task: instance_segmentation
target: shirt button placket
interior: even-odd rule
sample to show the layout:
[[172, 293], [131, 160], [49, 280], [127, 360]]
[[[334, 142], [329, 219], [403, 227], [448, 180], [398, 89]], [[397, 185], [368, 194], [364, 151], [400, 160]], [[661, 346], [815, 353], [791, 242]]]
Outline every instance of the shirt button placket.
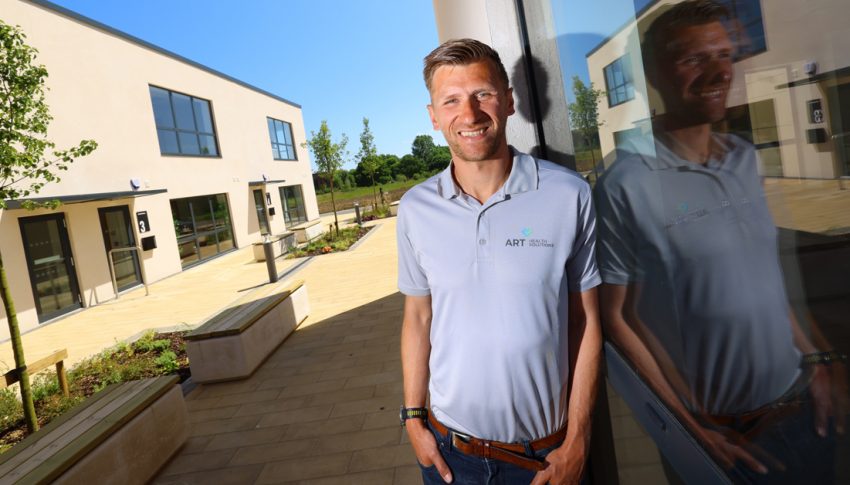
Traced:
[[490, 230], [488, 218], [486, 216], [486, 212], [480, 212], [478, 218], [477, 230], [476, 234], [477, 254], [479, 260], [491, 259], [491, 251]]

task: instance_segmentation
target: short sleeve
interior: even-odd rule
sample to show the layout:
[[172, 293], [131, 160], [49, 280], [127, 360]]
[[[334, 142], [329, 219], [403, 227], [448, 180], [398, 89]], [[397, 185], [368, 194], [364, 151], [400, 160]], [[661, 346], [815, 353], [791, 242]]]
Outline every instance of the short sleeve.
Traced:
[[567, 262], [567, 278], [569, 292], [583, 292], [598, 286], [601, 280], [596, 264], [595, 253], [595, 243], [596, 237], [595, 230], [596, 220], [590, 194], [589, 186], [585, 185], [580, 193], [577, 223], [577, 234], [571, 254]]
[[598, 214], [598, 242], [597, 259], [600, 272], [603, 282], [616, 285], [627, 285], [637, 279], [636, 256], [634, 252], [634, 241], [632, 228], [629, 222], [633, 219], [627, 216], [623, 202], [617, 194], [610, 191], [603, 182], [596, 186], [594, 193], [594, 198]]
[[430, 289], [425, 273], [420, 264], [417, 253], [411, 241], [407, 223], [408, 213], [406, 209], [406, 205], [403, 200], [399, 205], [399, 211], [397, 219], [398, 274], [398, 287], [401, 293], [410, 296], [425, 296], [430, 295]]

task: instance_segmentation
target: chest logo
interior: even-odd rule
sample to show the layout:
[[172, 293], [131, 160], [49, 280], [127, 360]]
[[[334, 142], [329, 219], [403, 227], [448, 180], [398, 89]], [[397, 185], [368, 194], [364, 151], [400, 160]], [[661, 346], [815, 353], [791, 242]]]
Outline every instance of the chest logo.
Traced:
[[505, 244], [506, 247], [544, 247], [553, 248], [555, 244], [546, 239], [538, 238], [529, 238], [533, 233], [532, 229], [528, 227], [524, 227], [519, 232], [522, 237], [520, 238], [507, 238]]

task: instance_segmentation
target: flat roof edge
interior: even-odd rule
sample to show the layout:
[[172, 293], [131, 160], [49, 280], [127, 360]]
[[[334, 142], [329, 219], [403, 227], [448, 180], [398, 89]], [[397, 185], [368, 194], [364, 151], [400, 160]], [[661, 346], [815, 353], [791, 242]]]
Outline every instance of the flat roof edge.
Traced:
[[217, 70], [185, 57], [127, 33], [63, 7], [47, 0], [21, 0], [73, 19], [97, 29], [116, 36], [128, 41], [204, 71], [229, 81], [302, 110], [301, 105]]

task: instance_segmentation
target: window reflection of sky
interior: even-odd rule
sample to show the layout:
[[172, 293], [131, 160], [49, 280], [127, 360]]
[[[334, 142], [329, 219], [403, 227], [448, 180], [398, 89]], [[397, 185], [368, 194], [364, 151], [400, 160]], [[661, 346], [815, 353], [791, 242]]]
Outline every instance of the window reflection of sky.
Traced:
[[[627, 22], [634, 19], [635, 5], [648, 3], [652, 0], [597, 0], [590, 2], [583, 0], [551, 0], [561, 64], [564, 72], [565, 92], [569, 101], [574, 101], [571, 76], [576, 74], [586, 84], [590, 82], [586, 58], [588, 52], [601, 43], [607, 36], [616, 31]], [[605, 87], [597, 86], [597, 90]]]

